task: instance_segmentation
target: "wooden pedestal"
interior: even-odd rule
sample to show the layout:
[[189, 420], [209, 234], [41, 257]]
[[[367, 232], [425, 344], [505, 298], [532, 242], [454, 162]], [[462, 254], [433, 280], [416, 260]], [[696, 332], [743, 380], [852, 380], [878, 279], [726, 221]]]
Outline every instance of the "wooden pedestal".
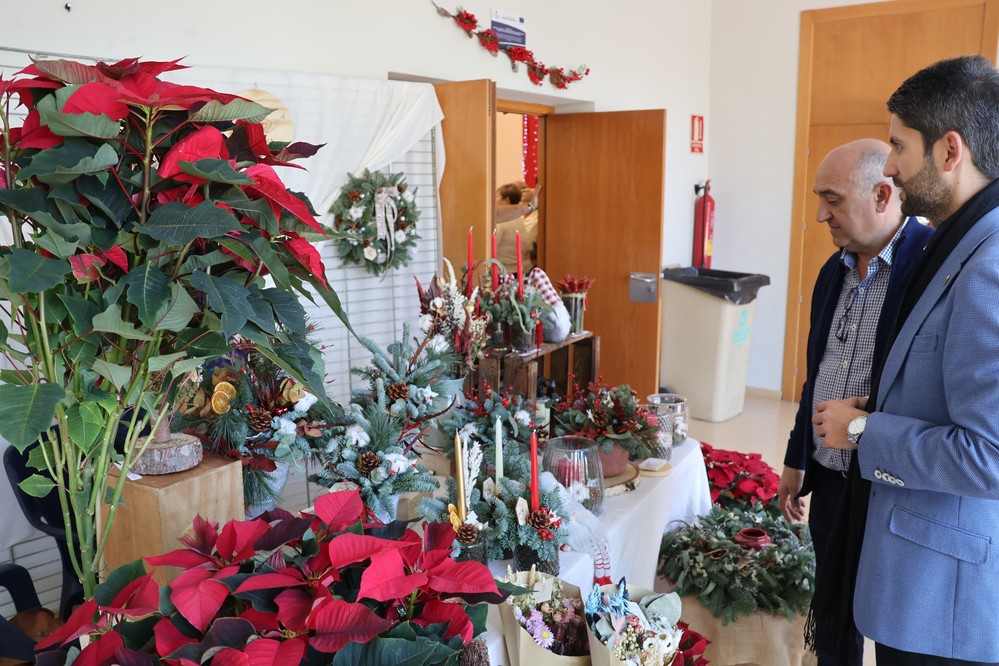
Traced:
[[[231, 519], [244, 519], [242, 468], [240, 461], [207, 452], [200, 465], [185, 471], [166, 475], [146, 476], [134, 481], [127, 481], [122, 494], [123, 503], [119, 506], [104, 554], [107, 570], [143, 557], [162, 554], [182, 547], [178, 540], [191, 525], [196, 515], [223, 525]], [[159, 567], [155, 576], [158, 583], [165, 584], [176, 578], [182, 570], [172, 567]]]
[[599, 375], [600, 339], [588, 331], [556, 343], [544, 343], [535, 351], [525, 354], [506, 353], [480, 358], [476, 375], [472, 379], [473, 385], [480, 385], [487, 381], [497, 392], [509, 387], [529, 401], [537, 399], [537, 381], [539, 376], [548, 377], [554, 381], [561, 395], [566, 395], [568, 388], [568, 376], [573, 374], [575, 386], [584, 386]]

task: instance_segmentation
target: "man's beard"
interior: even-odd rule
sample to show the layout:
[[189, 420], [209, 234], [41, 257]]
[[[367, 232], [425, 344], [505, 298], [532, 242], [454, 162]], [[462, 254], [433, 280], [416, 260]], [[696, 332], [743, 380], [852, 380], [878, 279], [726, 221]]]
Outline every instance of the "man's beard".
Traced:
[[936, 223], [940, 223], [948, 216], [949, 210], [950, 193], [946, 184], [936, 171], [931, 156], [925, 156], [922, 169], [903, 183], [898, 178], [894, 179], [896, 185], [904, 191], [904, 196], [901, 200], [901, 211], [904, 215], [924, 217]]

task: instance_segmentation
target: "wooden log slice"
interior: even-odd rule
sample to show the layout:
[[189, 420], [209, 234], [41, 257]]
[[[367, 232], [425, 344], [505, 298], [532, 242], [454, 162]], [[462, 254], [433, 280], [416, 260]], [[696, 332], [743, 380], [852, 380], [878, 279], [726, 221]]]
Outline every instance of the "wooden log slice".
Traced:
[[196, 437], [181, 433], [172, 433], [168, 439], [160, 441], [151, 441], [143, 453], [135, 462], [130, 471], [143, 475], [163, 475], [183, 471], [194, 467], [202, 461], [203, 451], [201, 443]]

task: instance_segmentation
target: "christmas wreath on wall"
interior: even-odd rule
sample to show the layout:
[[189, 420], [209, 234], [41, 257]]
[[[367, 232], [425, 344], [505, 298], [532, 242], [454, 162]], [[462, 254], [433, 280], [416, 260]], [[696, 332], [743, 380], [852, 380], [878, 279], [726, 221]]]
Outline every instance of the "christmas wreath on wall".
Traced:
[[329, 211], [333, 216], [333, 239], [339, 257], [344, 263], [362, 266], [371, 274], [380, 275], [390, 269], [407, 265], [412, 260], [412, 252], [419, 237], [416, 232], [419, 210], [415, 202], [415, 190], [408, 189], [404, 174], [392, 174], [366, 170], [359, 176], [350, 175]]

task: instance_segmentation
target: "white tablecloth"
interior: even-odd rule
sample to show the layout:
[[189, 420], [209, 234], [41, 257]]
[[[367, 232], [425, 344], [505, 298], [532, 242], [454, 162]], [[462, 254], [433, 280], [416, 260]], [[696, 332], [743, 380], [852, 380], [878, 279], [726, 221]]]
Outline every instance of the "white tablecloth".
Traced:
[[[643, 476], [637, 489], [625, 494], [605, 499], [599, 518], [607, 532], [610, 550], [612, 578], [615, 583], [622, 576], [626, 576], [629, 584], [653, 589], [662, 534], [692, 521], [698, 516], [710, 512], [711, 503], [707, 477], [698, 441], [688, 438], [683, 444], [673, 448], [670, 473], [663, 477]], [[578, 552], [562, 552], [560, 558], [560, 578], [577, 586], [586, 594], [593, 586], [593, 563], [589, 555]], [[498, 610], [491, 606], [488, 616], [485, 639], [489, 648], [491, 664], [502, 666], [508, 663], [502, 635], [502, 626]], [[495, 576], [505, 575], [509, 561], [493, 561], [489, 565]]]

